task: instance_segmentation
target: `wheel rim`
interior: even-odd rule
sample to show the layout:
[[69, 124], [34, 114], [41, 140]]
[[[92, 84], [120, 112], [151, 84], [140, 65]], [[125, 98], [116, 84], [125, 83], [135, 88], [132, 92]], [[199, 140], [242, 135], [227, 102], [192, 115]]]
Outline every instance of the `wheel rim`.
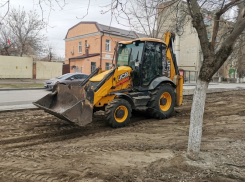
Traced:
[[[163, 111], [165, 111], [169, 110], [169, 109], [171, 106], [172, 100], [171, 96], [168, 92], [164, 92], [161, 96], [159, 100], [160, 109]], [[162, 105], [161, 103], [161, 99], [164, 99], [162, 98], [166, 99], [166, 104]]]
[[[120, 123], [124, 122], [126, 119], [128, 115], [128, 111], [127, 107], [126, 107], [122, 105], [118, 107], [117, 107], [114, 113], [114, 117], [117, 122]], [[119, 118], [119, 116], [118, 118], [116, 114], [119, 109], [120, 111], [120, 109], [124, 111], [124, 113], [123, 117]]]

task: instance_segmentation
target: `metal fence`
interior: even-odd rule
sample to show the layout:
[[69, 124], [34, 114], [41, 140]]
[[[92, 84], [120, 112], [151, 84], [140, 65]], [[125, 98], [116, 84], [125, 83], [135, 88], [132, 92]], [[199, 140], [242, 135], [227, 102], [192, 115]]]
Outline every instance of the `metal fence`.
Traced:
[[184, 83], [196, 83], [199, 72], [198, 70], [182, 70], [184, 69], [180, 70], [180, 74], [183, 75], [184, 79]]

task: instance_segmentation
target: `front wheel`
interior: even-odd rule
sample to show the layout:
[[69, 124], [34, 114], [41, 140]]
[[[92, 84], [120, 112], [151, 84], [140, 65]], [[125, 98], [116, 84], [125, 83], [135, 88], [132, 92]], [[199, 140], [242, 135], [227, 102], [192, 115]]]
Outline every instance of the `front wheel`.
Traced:
[[170, 117], [172, 114], [174, 110], [175, 100], [175, 94], [174, 89], [171, 85], [165, 84], [160, 84], [151, 94], [151, 98], [147, 105], [148, 109], [148, 113], [153, 117], [160, 119], [164, 119]]
[[127, 101], [123, 99], [115, 99], [108, 103], [108, 104], [105, 108], [105, 116], [109, 124], [114, 128], [118, 128], [126, 126], [130, 120], [132, 110], [131, 106], [128, 101]]

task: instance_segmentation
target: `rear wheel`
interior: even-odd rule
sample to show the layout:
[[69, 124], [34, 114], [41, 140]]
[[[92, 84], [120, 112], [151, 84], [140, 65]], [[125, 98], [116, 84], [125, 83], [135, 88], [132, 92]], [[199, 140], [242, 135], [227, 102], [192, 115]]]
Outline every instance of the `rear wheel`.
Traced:
[[123, 127], [127, 125], [130, 120], [131, 114], [132, 111], [131, 106], [128, 101], [127, 101], [123, 99], [115, 99], [108, 103], [108, 104], [105, 108], [105, 116], [108, 122], [112, 127], [117, 128]]
[[171, 85], [165, 84], [160, 84], [151, 94], [151, 98], [147, 105], [148, 109], [147, 110], [149, 114], [153, 117], [160, 119], [164, 119], [170, 117], [172, 114], [174, 110], [175, 100], [175, 94], [174, 89]]

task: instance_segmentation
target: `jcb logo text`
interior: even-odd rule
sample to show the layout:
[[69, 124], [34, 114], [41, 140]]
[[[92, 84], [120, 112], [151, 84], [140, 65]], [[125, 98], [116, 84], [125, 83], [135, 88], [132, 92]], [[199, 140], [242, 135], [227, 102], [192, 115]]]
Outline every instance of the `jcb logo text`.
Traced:
[[120, 81], [121, 80], [129, 76], [129, 74], [130, 73], [126, 72], [120, 75], [119, 76], [118, 80]]

